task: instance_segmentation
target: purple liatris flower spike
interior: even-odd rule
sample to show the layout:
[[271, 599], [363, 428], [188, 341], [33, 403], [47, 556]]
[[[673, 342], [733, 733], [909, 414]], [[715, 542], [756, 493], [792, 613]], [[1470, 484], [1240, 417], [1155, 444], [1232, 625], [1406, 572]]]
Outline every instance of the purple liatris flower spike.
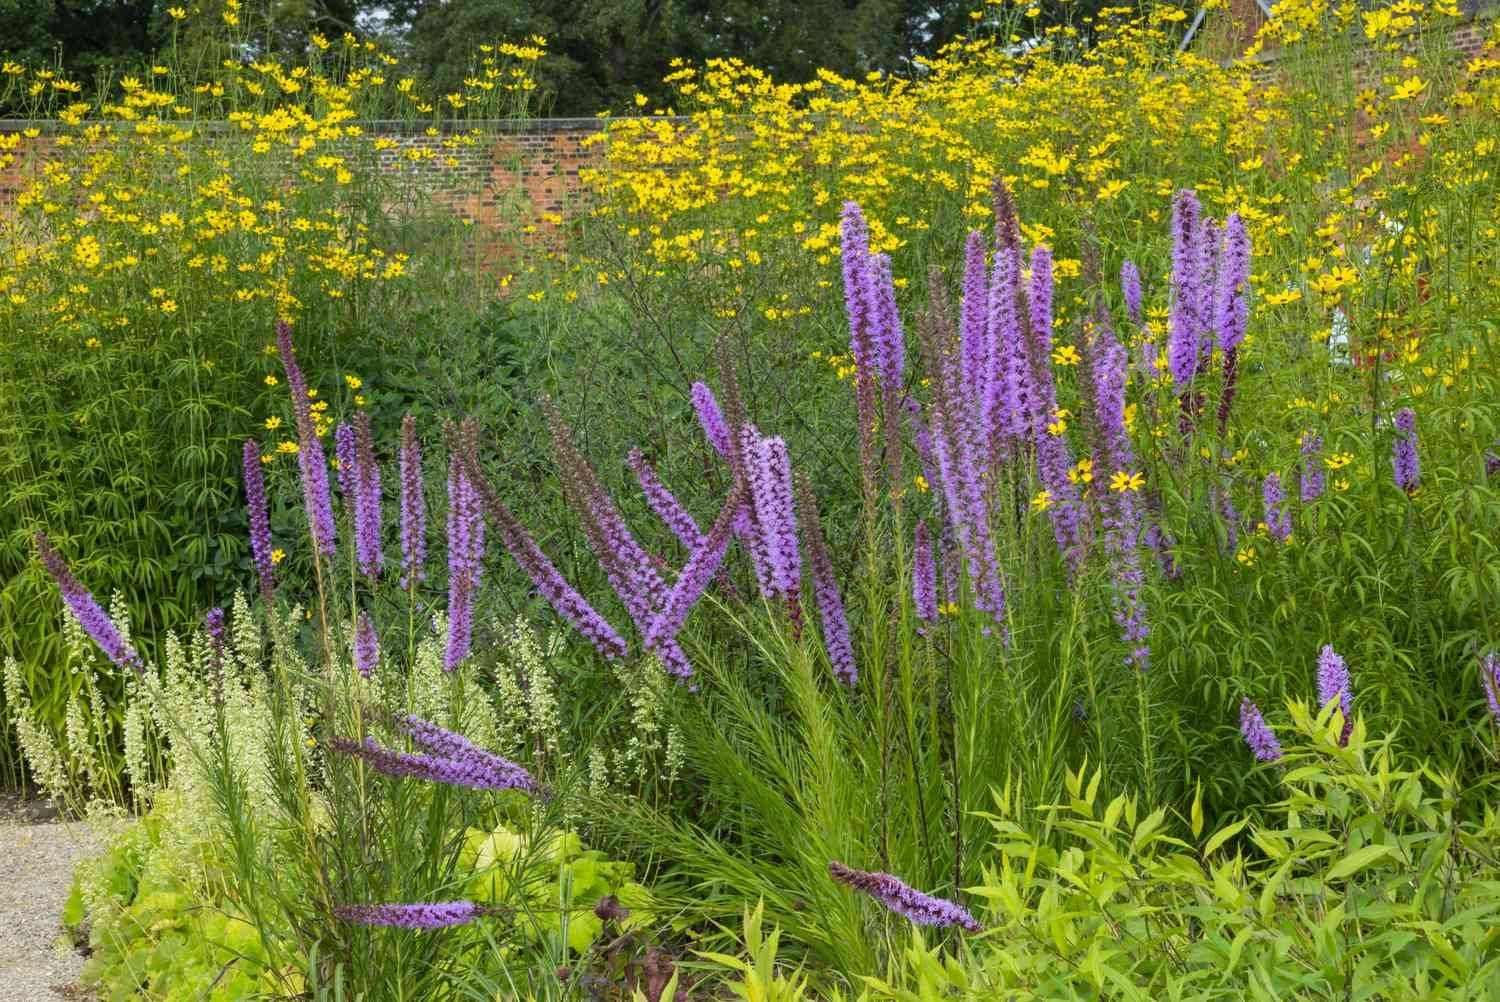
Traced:
[[1263, 762], [1275, 762], [1282, 757], [1283, 751], [1274, 733], [1264, 720], [1261, 712], [1254, 702], [1247, 698], [1243, 698], [1240, 709], [1240, 728], [1245, 741], [1256, 759]]
[[340, 423], [334, 430], [335, 447], [334, 452], [338, 487], [344, 504], [352, 509], [357, 493], [356, 472], [357, 465], [355, 433], [353, 427], [345, 423]]
[[634, 472], [649, 505], [673, 533], [685, 549], [690, 552], [701, 545], [703, 536], [696, 522], [667, 487], [661, 481], [655, 470], [646, 461], [640, 449], [632, 447], [627, 456], [627, 461]]
[[915, 529], [913, 567], [913, 601], [917, 618], [925, 623], [930, 623], [936, 620], [938, 613], [937, 603], [936, 568], [933, 548], [926, 521], [919, 521]]
[[896, 300], [894, 281], [890, 256], [884, 253], [872, 255], [868, 276], [874, 312], [873, 317], [872, 346], [875, 354], [875, 368], [882, 381], [885, 394], [901, 394], [905, 354], [905, 337]]
[[243, 447], [242, 467], [249, 521], [251, 551], [264, 601], [269, 603], [272, 592], [273, 572], [272, 543], [266, 494], [258, 446], [254, 440], [246, 440]]
[[468, 756], [451, 758], [439, 755], [406, 753], [383, 747], [371, 737], [359, 742], [343, 737], [333, 737], [329, 744], [338, 752], [360, 759], [376, 771], [394, 778], [412, 778], [430, 782], [487, 790], [500, 791], [517, 789], [529, 791], [535, 788], [534, 784], [526, 785], [529, 776], [498, 768], [484, 757]]
[[832, 559], [822, 528], [810, 482], [804, 474], [797, 478], [797, 494], [803, 517], [805, 538], [808, 546], [814, 596], [819, 608], [825, 646], [835, 675], [844, 684], [851, 686], [857, 684], [858, 674], [846, 612], [839, 592]]
[[222, 607], [213, 607], [205, 615], [205, 626], [211, 646], [222, 656], [223, 647], [225, 636], [225, 613]]
[[466, 475], [459, 457], [455, 454], [450, 461], [448, 492], [449, 506], [447, 527], [448, 531], [449, 593], [448, 621], [449, 631], [444, 670], [453, 671], [469, 653], [472, 637], [474, 595], [480, 583], [484, 522], [477, 495]]
[[1420, 463], [1417, 447], [1417, 438], [1414, 412], [1409, 408], [1402, 408], [1395, 417], [1395, 425], [1398, 437], [1394, 446], [1392, 459], [1395, 483], [1404, 493], [1411, 494], [1416, 490], [1420, 479]]
[[1285, 508], [1282, 487], [1279, 475], [1273, 472], [1266, 476], [1262, 484], [1263, 516], [1269, 535], [1278, 542], [1284, 543], [1290, 538], [1292, 529], [1290, 512]]
[[745, 459], [759, 558], [755, 563], [762, 593], [769, 599], [795, 599], [800, 591], [801, 561], [797, 538], [790, 463], [785, 443], [780, 437], [761, 437], [753, 427], [747, 425], [742, 430], [742, 451]]
[[410, 737], [415, 744], [432, 754], [455, 761], [472, 760], [498, 773], [510, 776], [515, 787], [532, 791], [540, 788], [535, 779], [521, 766], [498, 754], [481, 749], [464, 736], [448, 730], [415, 715], [407, 715], [396, 719], [395, 726]]
[[363, 678], [370, 678], [379, 660], [379, 653], [377, 637], [373, 624], [367, 612], [361, 610], [358, 616], [353, 645], [353, 659], [355, 668]]
[[355, 483], [354, 517], [357, 561], [361, 571], [373, 582], [377, 579], [382, 559], [381, 536], [381, 482], [379, 465], [374, 452], [373, 436], [368, 412], [360, 412], [356, 422]]
[[116, 666], [132, 670], [139, 675], [144, 675], [144, 661], [126, 640], [108, 614], [70, 572], [64, 561], [50, 545], [45, 533], [37, 532], [34, 539], [37, 554], [45, 568], [54, 580], [63, 599], [85, 632]]
[[744, 491], [742, 482], [736, 478], [734, 487], [716, 519], [699, 546], [694, 549], [663, 601], [661, 610], [642, 637], [648, 649], [653, 649], [666, 640], [674, 637], [685, 621], [688, 614], [722, 563], [734, 531], [734, 525], [742, 508]]
[[912, 888], [894, 876], [886, 873], [857, 870], [837, 861], [829, 863], [829, 873], [834, 879], [868, 895], [890, 910], [919, 925], [938, 927], [958, 926], [973, 933], [982, 928], [973, 915], [960, 905], [948, 900], [927, 895]]
[[448, 902], [337, 906], [333, 908], [334, 916], [344, 921], [361, 925], [426, 930], [437, 929], [467, 924], [496, 911], [469, 901], [461, 900]]
[[1249, 310], [1248, 292], [1251, 263], [1251, 242], [1244, 223], [1238, 212], [1229, 214], [1224, 226], [1223, 249], [1218, 263], [1214, 293], [1212, 321], [1220, 349], [1227, 353], [1240, 345], [1244, 340]]
[[1238, 549], [1241, 514], [1234, 504], [1228, 484], [1219, 484], [1214, 491], [1218, 512], [1225, 525], [1228, 549], [1233, 551]]
[[734, 450], [733, 437], [722, 411], [711, 389], [703, 382], [695, 382], [691, 388], [691, 399], [706, 438], [715, 450], [725, 461], [733, 463]]
[[1489, 709], [1496, 723], [1500, 725], [1500, 653], [1491, 651], [1482, 655], [1479, 661], [1480, 675]]
[[1043, 354], [1050, 354], [1052, 348], [1053, 304], [1055, 285], [1053, 256], [1050, 248], [1044, 245], [1037, 245], [1032, 251], [1030, 262], [1032, 276], [1028, 294], [1029, 323], [1032, 337], [1036, 340]]
[[[585, 536], [611, 587], [621, 599], [638, 631], [644, 636], [665, 595], [666, 589], [656, 565], [665, 566], [638, 542], [604, 485], [582, 452], [576, 447], [560, 414], [550, 400], [544, 397], [542, 403], [566, 497], [579, 516]], [[677, 650], [656, 651], [666, 661], [674, 661], [679, 669], [686, 667], [686, 659]]]
[[1201, 206], [1192, 190], [1180, 190], [1173, 201], [1171, 299], [1167, 353], [1169, 371], [1175, 384], [1181, 389], [1196, 375], [1199, 362], [1198, 338], [1200, 329], [1199, 308], [1203, 295], [1202, 255], [1199, 250]]
[[997, 245], [990, 276], [988, 321], [993, 348], [980, 420], [989, 433], [983, 447], [990, 453], [1001, 440], [1020, 445], [1029, 435], [1027, 422], [1031, 406], [1032, 391], [1020, 297], [1022, 253], [1014, 226], [1001, 227], [1003, 238]]
[[[989, 520], [989, 509], [979, 452], [984, 445], [970, 437], [982, 425], [970, 415], [977, 403], [965, 395], [958, 341], [941, 283], [933, 280], [930, 293], [933, 306], [919, 329], [919, 340], [933, 391], [927, 414], [932, 452], [941, 486], [945, 522], [965, 560], [973, 586], [975, 607], [990, 615], [1003, 632], [1005, 625], [1005, 592], [1003, 575], [997, 560]], [[948, 584], [953, 584], [958, 576], [944, 574]]]
[[1483, 460], [1483, 467], [1486, 478], [1493, 478], [1497, 472], [1500, 472], [1500, 453], [1497, 453], [1494, 448], [1486, 451]]
[[330, 559], [335, 552], [336, 534], [329, 489], [326, 458], [311, 413], [307, 385], [295, 357], [290, 335], [290, 325], [280, 321], [277, 326], [277, 342], [292, 397], [299, 437], [298, 459], [310, 534], [316, 553]]
[[426, 540], [426, 512], [420, 447], [416, 435], [415, 419], [408, 413], [403, 419], [399, 461], [401, 482], [400, 507], [402, 566], [401, 589], [411, 592], [417, 582], [425, 580]]
[[1331, 645], [1324, 645], [1320, 652], [1317, 669], [1317, 691], [1320, 708], [1337, 698], [1344, 721], [1340, 744], [1346, 744], [1353, 728], [1351, 685], [1350, 673], [1344, 659], [1337, 654]]
[[844, 290], [845, 307], [850, 329], [850, 344], [854, 351], [857, 364], [869, 366], [873, 363], [871, 337], [874, 315], [874, 305], [870, 298], [870, 285], [868, 277], [870, 258], [867, 226], [859, 205], [853, 201], [846, 201], [842, 207], [840, 225], [840, 252]]
[[1139, 326], [1142, 318], [1142, 292], [1139, 272], [1135, 264], [1127, 259], [1122, 265], [1120, 275], [1120, 281], [1128, 316], [1133, 325]]
[[1300, 499], [1303, 504], [1309, 504], [1321, 497], [1325, 490], [1326, 476], [1322, 462], [1323, 441], [1322, 437], [1306, 431], [1301, 438], [1299, 470], [1298, 474]]
[[627, 646], [617, 630], [571, 587], [483, 476], [478, 464], [476, 436], [478, 431], [469, 420], [461, 428], [458, 445], [462, 450], [459, 455], [465, 475], [477, 493], [483, 508], [495, 523], [507, 550], [528, 575], [539, 592], [555, 610], [589, 640], [602, 655], [611, 660], [626, 655]]

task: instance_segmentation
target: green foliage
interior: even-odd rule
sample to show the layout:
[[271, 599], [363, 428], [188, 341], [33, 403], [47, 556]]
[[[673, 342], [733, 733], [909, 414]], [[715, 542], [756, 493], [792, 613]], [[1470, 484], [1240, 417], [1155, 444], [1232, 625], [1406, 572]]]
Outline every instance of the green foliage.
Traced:
[[526, 837], [503, 825], [490, 832], [471, 828], [467, 833], [459, 865], [474, 872], [465, 885], [465, 894], [475, 901], [519, 910], [517, 925], [525, 944], [550, 939], [561, 945], [563, 955], [584, 953], [599, 940], [606, 922], [594, 909], [608, 897], [630, 912], [616, 924], [622, 932], [649, 927], [654, 919], [651, 895], [643, 885], [633, 881], [634, 864], [608, 860], [600, 850], [586, 850], [575, 832], [552, 832], [535, 848], [528, 847]]
[[795, 1002], [805, 997], [805, 979], [799, 972], [788, 976], [778, 968], [780, 929], [774, 929], [768, 934], [763, 933], [763, 902], [757, 902], [753, 910], [746, 906], [740, 937], [746, 956], [742, 957], [713, 953], [703, 953], [698, 955], [733, 972], [738, 976], [726, 985], [734, 995], [745, 1002]]
[[143, 997], [155, 1000], [231, 1002], [260, 994], [271, 986], [262, 977], [266, 955], [258, 933], [229, 902], [215, 901], [206, 908], [207, 885], [184, 879], [180, 850], [172, 846], [172, 809], [163, 809], [146, 816], [115, 837], [104, 855], [79, 866], [64, 914], [64, 923], [75, 937], [87, 942], [90, 952], [81, 980], [96, 986], [102, 1000], [126, 1002]]
[[[893, 959], [894, 978], [866, 978], [873, 999], [988, 999], [1019, 992], [1038, 999], [1480, 999], [1500, 992], [1500, 947], [1493, 928], [1500, 911], [1499, 871], [1491, 850], [1500, 831], [1489, 781], [1464, 789], [1451, 773], [1403, 762], [1391, 734], [1372, 740], [1359, 722], [1346, 748], [1337, 743], [1342, 724], [1331, 708], [1316, 719], [1302, 703], [1291, 703], [1299, 740], [1277, 766], [1286, 796], [1261, 816], [1244, 816], [1211, 832], [1196, 801], [1185, 824], [1125, 793], [1107, 802], [1098, 795], [1100, 774], [1081, 768], [1067, 777], [1067, 803], [1042, 806], [1039, 832], [1010, 795], [999, 793], [987, 818], [994, 834], [984, 879], [969, 891], [989, 904], [987, 930], [961, 947], [956, 964], [913, 933], [911, 945]], [[1484, 801], [1483, 811], [1465, 819], [1462, 801]]]

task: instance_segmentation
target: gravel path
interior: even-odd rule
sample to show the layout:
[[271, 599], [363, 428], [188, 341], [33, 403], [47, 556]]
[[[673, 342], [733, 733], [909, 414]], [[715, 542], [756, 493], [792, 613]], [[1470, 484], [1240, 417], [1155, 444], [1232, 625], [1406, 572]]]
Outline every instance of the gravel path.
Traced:
[[75, 863], [100, 849], [98, 836], [82, 823], [60, 823], [55, 812], [34, 802], [0, 797], [0, 1002], [56, 1002], [61, 999], [91, 999], [92, 994], [76, 985], [83, 958], [64, 941], [60, 916], [70, 888]]

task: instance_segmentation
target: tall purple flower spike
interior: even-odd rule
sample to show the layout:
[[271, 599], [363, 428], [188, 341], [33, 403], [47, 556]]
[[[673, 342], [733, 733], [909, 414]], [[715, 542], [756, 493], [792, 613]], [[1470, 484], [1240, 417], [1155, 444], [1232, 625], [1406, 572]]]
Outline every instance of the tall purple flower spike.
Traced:
[[1399, 489], [1408, 494], [1414, 493], [1419, 483], [1420, 477], [1420, 461], [1417, 449], [1417, 438], [1414, 412], [1409, 408], [1402, 408], [1397, 414], [1394, 422], [1398, 435], [1394, 446], [1392, 459], [1395, 482]]
[[361, 925], [422, 930], [430, 930], [467, 924], [487, 915], [495, 914], [497, 910], [464, 900], [446, 902], [335, 906], [333, 910], [334, 916], [344, 921]]
[[804, 530], [812, 573], [813, 593], [819, 609], [825, 647], [835, 675], [844, 684], [852, 687], [859, 679], [847, 615], [838, 588], [832, 557], [824, 534], [810, 482], [804, 474], [797, 477], [797, 496], [803, 514]]
[[915, 529], [913, 563], [913, 602], [917, 618], [928, 625], [937, 619], [938, 612], [936, 577], [936, 566], [933, 547], [926, 521], [919, 521]]
[[538, 786], [525, 771], [519, 769], [507, 770], [498, 768], [485, 758], [471, 755], [451, 758], [439, 755], [406, 753], [383, 747], [371, 737], [359, 742], [343, 737], [333, 737], [329, 745], [338, 752], [360, 759], [376, 771], [394, 778], [411, 778], [443, 784], [493, 791], [520, 790], [531, 792]]
[[36, 551], [43, 565], [55, 582], [63, 599], [85, 632], [116, 666], [132, 670], [139, 676], [144, 674], [144, 662], [136, 651], [125, 639], [114, 622], [93, 597], [72, 574], [63, 560], [51, 546], [45, 533], [37, 532], [34, 537]]
[[450, 460], [448, 528], [449, 600], [448, 616], [449, 634], [445, 658], [445, 670], [452, 671], [469, 655], [472, 638], [474, 596], [479, 587], [483, 552], [483, 515], [475, 489], [466, 476], [462, 462], [456, 455]]
[[625, 656], [628, 648], [618, 631], [601, 615], [568, 583], [483, 476], [478, 466], [476, 430], [466, 422], [462, 436], [460, 457], [465, 475], [477, 491], [482, 505], [495, 524], [506, 548], [554, 610], [584, 635], [604, 657], [611, 660]]
[[1167, 350], [1169, 371], [1176, 386], [1184, 389], [1197, 373], [1199, 362], [1200, 309], [1206, 277], [1203, 273], [1203, 256], [1199, 246], [1202, 236], [1200, 223], [1202, 208], [1192, 190], [1180, 190], [1173, 201], [1172, 293]]
[[1344, 720], [1344, 724], [1339, 743], [1346, 745], [1353, 728], [1351, 680], [1347, 664], [1331, 645], [1324, 645], [1320, 652], [1317, 669], [1317, 686], [1319, 705], [1324, 706], [1337, 697]]
[[361, 610], [357, 618], [353, 649], [354, 666], [362, 677], [369, 679], [379, 660], [378, 640], [373, 624], [367, 612]]
[[1500, 725], [1500, 653], [1490, 651], [1481, 656], [1479, 663], [1482, 683], [1490, 712], [1496, 723]]
[[336, 535], [328, 479], [328, 464], [312, 418], [307, 384], [295, 357], [288, 324], [282, 321], [277, 323], [277, 343], [292, 398], [299, 438], [298, 459], [310, 536], [317, 554], [330, 559], [335, 553]]
[[1284, 543], [1290, 538], [1292, 530], [1291, 514], [1285, 506], [1280, 476], [1273, 471], [1265, 476], [1262, 487], [1263, 516], [1269, 535], [1279, 543]]
[[912, 888], [893, 875], [854, 869], [834, 860], [829, 865], [830, 875], [836, 880], [872, 897], [888, 909], [916, 924], [935, 927], [958, 926], [973, 933], [983, 928], [968, 910], [949, 900], [928, 895]]
[[1247, 745], [1256, 759], [1263, 762], [1274, 762], [1282, 757], [1283, 751], [1274, 733], [1265, 722], [1259, 708], [1249, 698], [1243, 698], [1240, 709], [1240, 720], [1241, 732]]
[[372, 583], [377, 580], [382, 561], [381, 490], [380, 467], [374, 451], [373, 435], [368, 411], [358, 414], [355, 431], [355, 472], [354, 520], [357, 562], [361, 571]]
[[247, 439], [242, 450], [242, 467], [250, 529], [251, 551], [261, 590], [263, 601], [270, 604], [273, 587], [273, 573], [272, 542], [267, 499], [258, 446], [253, 439]]
[[1305, 432], [1301, 439], [1298, 478], [1300, 500], [1305, 506], [1319, 499], [1325, 491], [1326, 477], [1322, 463], [1323, 438], [1311, 432]]

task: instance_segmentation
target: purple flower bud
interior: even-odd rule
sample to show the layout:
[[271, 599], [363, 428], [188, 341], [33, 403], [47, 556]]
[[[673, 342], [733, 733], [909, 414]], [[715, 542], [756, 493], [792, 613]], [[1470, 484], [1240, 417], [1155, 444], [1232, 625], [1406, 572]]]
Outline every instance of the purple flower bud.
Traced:
[[263, 601], [269, 604], [272, 592], [273, 574], [272, 543], [266, 494], [258, 446], [254, 440], [246, 440], [243, 447], [242, 468], [250, 528], [250, 540], [252, 556], [259, 580]]
[[1353, 728], [1350, 672], [1344, 660], [1335, 651], [1331, 645], [1324, 645], [1320, 652], [1317, 669], [1317, 688], [1320, 707], [1325, 706], [1332, 700], [1337, 699], [1344, 719], [1344, 724], [1340, 739], [1340, 745], [1346, 744]]
[[1275, 762], [1282, 757], [1283, 751], [1274, 733], [1265, 722], [1259, 709], [1250, 699], [1243, 698], [1240, 709], [1240, 721], [1241, 731], [1245, 741], [1256, 759], [1263, 762]]
[[691, 399], [706, 437], [712, 446], [726, 462], [734, 463], [734, 447], [732, 434], [712, 390], [703, 382], [695, 382], [691, 389]]
[[1417, 450], [1417, 438], [1414, 412], [1409, 408], [1402, 408], [1395, 417], [1395, 424], [1398, 434], [1393, 450], [1392, 458], [1395, 482], [1398, 488], [1409, 495], [1416, 490], [1420, 477], [1420, 462]]
[[1285, 509], [1281, 482], [1278, 474], [1273, 472], [1267, 475], [1263, 481], [1262, 492], [1264, 519], [1269, 535], [1279, 543], [1284, 543], [1290, 538], [1292, 529], [1290, 512]]
[[936, 620], [938, 613], [936, 583], [936, 569], [933, 549], [926, 521], [918, 521], [915, 531], [913, 566], [913, 600], [917, 618], [925, 623], [930, 623]]
[[224, 672], [225, 646], [225, 613], [221, 607], [213, 607], [205, 614], [205, 625], [209, 646], [209, 666], [211, 670], [211, 677], [214, 683], [216, 701], [222, 697]]
[[106, 612], [72, 574], [62, 559], [51, 547], [45, 533], [37, 532], [33, 538], [37, 553], [45, 568], [57, 584], [60, 594], [85, 632], [117, 667], [132, 669], [138, 676], [144, 676], [144, 663], [133, 647], [127, 643], [122, 634]]
[[1307, 431], [1302, 437], [1300, 445], [1300, 458], [1298, 478], [1300, 499], [1303, 504], [1309, 504], [1321, 497], [1325, 490], [1326, 478], [1322, 463], [1321, 454], [1323, 446], [1323, 438]]
[[1142, 313], [1142, 292], [1139, 272], [1135, 264], [1127, 259], [1122, 265], [1120, 275], [1120, 281], [1128, 316], [1133, 325], [1140, 326]]
[[834, 860], [829, 865], [830, 875], [836, 880], [872, 897], [888, 909], [919, 925], [938, 927], [958, 926], [968, 931], [977, 932], [982, 928], [973, 915], [960, 905], [948, 900], [931, 896], [915, 890], [894, 876], [886, 873], [856, 870]]
[[797, 478], [798, 498], [803, 513], [805, 537], [808, 545], [814, 595], [819, 608], [825, 646], [835, 675], [845, 685], [853, 686], [857, 683], [858, 673], [850, 635], [850, 628], [838, 587], [832, 560], [823, 531], [809, 480], [803, 475]]
[[353, 648], [353, 660], [356, 669], [362, 677], [369, 679], [379, 660], [379, 654], [377, 637], [370, 616], [362, 609], [358, 615]]
[[368, 412], [361, 412], [358, 416], [356, 426], [354, 517], [357, 562], [361, 570], [372, 583], [378, 578], [382, 558], [381, 535], [381, 482], [379, 465], [374, 453], [373, 436]]

